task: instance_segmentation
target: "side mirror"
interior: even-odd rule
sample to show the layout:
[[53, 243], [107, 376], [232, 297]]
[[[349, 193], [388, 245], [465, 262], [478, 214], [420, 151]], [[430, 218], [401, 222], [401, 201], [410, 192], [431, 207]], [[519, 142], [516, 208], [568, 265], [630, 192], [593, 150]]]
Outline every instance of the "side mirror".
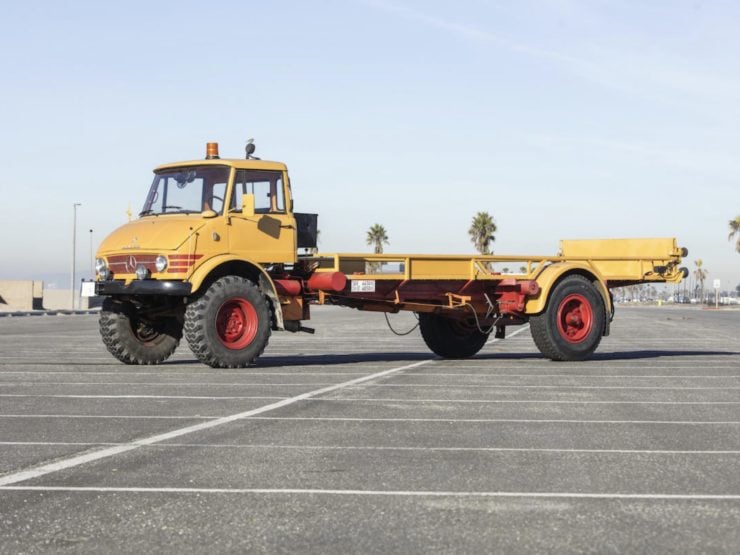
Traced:
[[242, 194], [242, 215], [246, 217], [255, 217], [255, 198], [254, 194]]

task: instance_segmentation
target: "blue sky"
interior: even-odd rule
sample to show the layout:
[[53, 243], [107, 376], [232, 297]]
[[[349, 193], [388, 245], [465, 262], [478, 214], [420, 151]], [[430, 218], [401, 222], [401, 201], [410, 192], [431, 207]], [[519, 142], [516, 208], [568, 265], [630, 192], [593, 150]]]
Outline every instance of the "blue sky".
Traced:
[[89, 228], [96, 242], [126, 219], [127, 206], [140, 210], [155, 164], [201, 157], [207, 140], [220, 142], [222, 156], [242, 156], [245, 139], [255, 137], [258, 156], [288, 163], [298, 211], [318, 212], [323, 251], [366, 251], [365, 232], [376, 221], [386, 226], [392, 252], [472, 253], [467, 230], [475, 211], [490, 211], [499, 226], [494, 251], [504, 254], [556, 254], [559, 238], [675, 236], [690, 250], [689, 264], [701, 257], [710, 276], [732, 287], [740, 282], [740, 257], [727, 240], [727, 222], [740, 212], [740, 55], [740, 4], [734, 2], [668, 1], [634, 2], [547, 0], [536, 2], [351, 0], [314, 2], [45, 2], [5, 3], [0, 21], [0, 161], [3, 169], [1, 219], [3, 265], [0, 278], [19, 278], [70, 271], [72, 204], [78, 202], [79, 269], [89, 269]]

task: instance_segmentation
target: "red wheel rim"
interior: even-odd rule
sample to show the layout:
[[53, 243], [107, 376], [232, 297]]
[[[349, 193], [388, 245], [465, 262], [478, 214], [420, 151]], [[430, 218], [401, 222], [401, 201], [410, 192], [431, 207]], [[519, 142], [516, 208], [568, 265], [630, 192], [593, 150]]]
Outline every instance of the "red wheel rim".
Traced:
[[557, 323], [558, 329], [562, 337], [567, 341], [571, 343], [579, 343], [586, 339], [590, 333], [593, 325], [593, 311], [590, 302], [583, 296], [579, 294], [571, 294], [564, 299], [560, 304], [557, 314]]
[[255, 308], [251, 303], [242, 298], [232, 298], [226, 300], [217, 311], [216, 320], [216, 329], [219, 340], [228, 348], [236, 350], [246, 348], [256, 337], [259, 321]]

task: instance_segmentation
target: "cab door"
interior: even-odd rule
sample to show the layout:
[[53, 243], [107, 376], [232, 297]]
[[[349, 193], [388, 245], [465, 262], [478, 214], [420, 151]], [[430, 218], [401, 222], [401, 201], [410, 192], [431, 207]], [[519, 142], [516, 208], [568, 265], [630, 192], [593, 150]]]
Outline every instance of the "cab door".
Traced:
[[[235, 172], [235, 178], [231, 196], [229, 215], [230, 224], [229, 235], [230, 252], [240, 257], [266, 264], [271, 263], [293, 263], [296, 259], [296, 226], [294, 217], [287, 209], [286, 196], [286, 177], [283, 171], [276, 170], [240, 169]], [[254, 195], [254, 216], [242, 214], [242, 199], [244, 194]]]

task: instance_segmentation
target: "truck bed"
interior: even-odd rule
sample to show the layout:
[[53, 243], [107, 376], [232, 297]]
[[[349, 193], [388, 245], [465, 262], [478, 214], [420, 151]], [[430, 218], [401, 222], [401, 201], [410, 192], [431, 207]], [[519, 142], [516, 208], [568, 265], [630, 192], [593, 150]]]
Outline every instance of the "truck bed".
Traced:
[[491, 280], [497, 281], [510, 278], [518, 280], [536, 279], [549, 265], [573, 263], [590, 268], [593, 272], [611, 286], [642, 282], [679, 282], [682, 276], [678, 268], [683, 253], [674, 238], [647, 238], [641, 239], [566, 240], [560, 241], [560, 253], [555, 256], [525, 255], [489, 255], [369, 254], [348, 253], [318, 254], [300, 259], [317, 266], [316, 272], [343, 272], [348, 280], [433, 281], [443, 280], [458, 281]]

